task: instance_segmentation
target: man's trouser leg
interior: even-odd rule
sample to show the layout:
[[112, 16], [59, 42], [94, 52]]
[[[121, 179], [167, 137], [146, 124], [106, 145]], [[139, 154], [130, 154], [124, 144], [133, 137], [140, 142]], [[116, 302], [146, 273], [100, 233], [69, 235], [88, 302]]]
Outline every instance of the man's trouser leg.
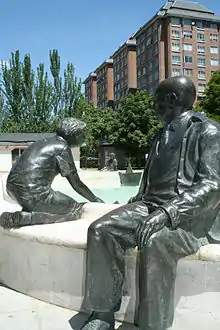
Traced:
[[186, 256], [197, 252], [200, 246], [204, 244], [204, 239], [198, 239], [192, 234], [181, 229], [179, 229], [172, 231], [166, 227], [152, 236], [151, 236], [145, 249], [142, 250], [140, 256], [140, 301], [138, 322], [140, 330], [164, 330], [172, 325], [174, 312], [174, 294], [177, 264], [179, 259]]
[[85, 291], [85, 306], [87, 310], [96, 311], [98, 312], [117, 311], [120, 306], [120, 302], [122, 295], [122, 288], [125, 272], [125, 263], [124, 259], [125, 255], [125, 250], [136, 246], [136, 227], [140, 221], [146, 221], [148, 214], [148, 209], [146, 205], [140, 202], [123, 206], [105, 215], [90, 226], [88, 231], [87, 250], [86, 290]]

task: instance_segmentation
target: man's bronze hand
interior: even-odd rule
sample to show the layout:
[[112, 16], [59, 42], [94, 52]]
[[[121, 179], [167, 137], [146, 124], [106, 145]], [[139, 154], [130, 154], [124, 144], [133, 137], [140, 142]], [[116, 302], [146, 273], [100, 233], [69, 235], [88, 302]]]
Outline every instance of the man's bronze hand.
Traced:
[[136, 232], [137, 244], [139, 249], [141, 249], [146, 246], [148, 241], [151, 236], [152, 235], [157, 232], [164, 228], [168, 223], [168, 217], [166, 213], [162, 210], [158, 209], [148, 216], [145, 222], [140, 223], [137, 228]]

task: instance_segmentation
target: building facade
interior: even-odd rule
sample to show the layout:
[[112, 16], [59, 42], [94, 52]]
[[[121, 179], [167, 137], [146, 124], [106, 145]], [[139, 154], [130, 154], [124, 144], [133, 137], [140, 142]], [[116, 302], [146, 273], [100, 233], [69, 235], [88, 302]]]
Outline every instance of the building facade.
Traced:
[[86, 101], [95, 105], [97, 105], [97, 88], [96, 83], [97, 77], [96, 73], [91, 73], [86, 79], [84, 82], [85, 88], [85, 99], [88, 100]]
[[125, 96], [129, 92], [135, 91], [137, 88], [137, 79], [136, 56], [136, 39], [132, 37], [124, 43], [112, 56], [113, 60], [114, 85], [114, 106], [116, 110], [119, 105], [120, 99]]
[[104, 62], [97, 68], [95, 72], [97, 76], [96, 84], [97, 88], [97, 106], [103, 109], [103, 108], [108, 107], [113, 107], [114, 103], [114, 88], [113, 67], [113, 58], [109, 58]]
[[137, 46], [137, 89], [145, 89], [153, 94], [159, 82], [166, 78], [182, 74], [191, 77], [195, 84], [197, 89], [198, 99], [203, 97], [205, 87], [210, 78], [213, 71], [220, 70], [220, 17], [216, 16], [213, 12], [198, 3], [186, 1], [175, 1], [168, 1], [153, 18], [137, 31], [135, 35]]

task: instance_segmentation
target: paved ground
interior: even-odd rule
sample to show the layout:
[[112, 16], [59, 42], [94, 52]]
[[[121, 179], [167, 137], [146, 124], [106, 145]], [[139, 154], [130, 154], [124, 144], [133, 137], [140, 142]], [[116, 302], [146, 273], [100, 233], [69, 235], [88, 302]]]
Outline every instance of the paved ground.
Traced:
[[[72, 311], [48, 304], [16, 292], [0, 285], [0, 330], [79, 330], [85, 319], [85, 315], [80, 315]], [[134, 327], [127, 325], [120, 325], [118, 322], [117, 328], [121, 330], [134, 330]]]

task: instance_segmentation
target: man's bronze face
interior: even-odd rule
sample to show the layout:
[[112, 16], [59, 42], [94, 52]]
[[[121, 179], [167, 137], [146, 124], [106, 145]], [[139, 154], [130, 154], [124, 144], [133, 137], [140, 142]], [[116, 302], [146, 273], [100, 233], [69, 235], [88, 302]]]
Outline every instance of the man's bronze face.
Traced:
[[175, 104], [176, 98], [175, 94], [169, 94], [160, 92], [155, 94], [155, 106], [156, 114], [160, 121], [165, 124], [165, 123], [169, 123], [171, 121], [176, 117], [175, 112]]

